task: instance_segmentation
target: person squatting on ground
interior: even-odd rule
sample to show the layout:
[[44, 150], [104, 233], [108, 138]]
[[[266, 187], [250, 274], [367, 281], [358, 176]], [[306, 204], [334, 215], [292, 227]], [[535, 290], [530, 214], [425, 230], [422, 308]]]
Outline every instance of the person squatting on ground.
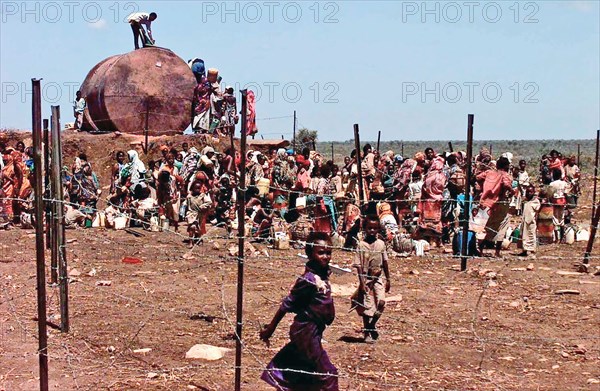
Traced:
[[372, 343], [377, 340], [379, 336], [376, 325], [385, 308], [385, 293], [389, 292], [391, 287], [390, 276], [388, 265], [388, 258], [385, 241], [376, 238], [381, 229], [379, 218], [373, 215], [368, 215], [362, 222], [364, 239], [358, 243], [354, 266], [357, 270], [359, 282], [359, 287], [352, 299], [352, 304], [363, 319], [364, 343]]
[[[291, 312], [296, 314], [290, 329], [290, 342], [283, 347], [270, 362], [260, 378], [275, 388], [284, 391], [290, 390], [305, 391], [313, 390], [334, 391], [338, 390], [338, 371], [332, 363], [322, 345], [322, 335], [327, 326], [332, 324], [335, 317], [335, 310], [329, 280], [332, 243], [328, 234], [313, 232], [308, 236], [305, 250], [308, 260], [304, 273], [297, 279], [289, 294], [282, 302], [270, 323], [260, 331], [260, 339], [267, 343], [286, 313]], [[298, 371], [311, 372], [307, 374]]]

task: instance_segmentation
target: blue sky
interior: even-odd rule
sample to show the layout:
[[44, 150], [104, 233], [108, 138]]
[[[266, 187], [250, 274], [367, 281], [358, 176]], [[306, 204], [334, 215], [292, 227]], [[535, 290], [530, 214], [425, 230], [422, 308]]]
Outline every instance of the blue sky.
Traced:
[[202, 2], [198, 1], [142, 2], [39, 2], [1, 1], [0, 14], [0, 75], [1, 85], [0, 128], [31, 128], [30, 78], [44, 78], [44, 117], [49, 116], [50, 104], [61, 104], [64, 122], [70, 121], [72, 94], [94, 65], [107, 57], [132, 50], [132, 33], [124, 19], [133, 10], [158, 12], [158, 18], [153, 24], [153, 32], [159, 46], [167, 47], [185, 59], [203, 57], [208, 67], [217, 67], [227, 84], [254, 89], [258, 95], [257, 112], [259, 131], [267, 138], [290, 137], [293, 111], [297, 109], [299, 125], [318, 130], [320, 140], [346, 140], [352, 138], [352, 124], [360, 123], [362, 139], [375, 139], [381, 130], [383, 140], [411, 140], [464, 139], [468, 112], [475, 114], [475, 139], [593, 138], [600, 124], [600, 10], [598, 1], [478, 2], [374, 2], [352, 1], [326, 2]]

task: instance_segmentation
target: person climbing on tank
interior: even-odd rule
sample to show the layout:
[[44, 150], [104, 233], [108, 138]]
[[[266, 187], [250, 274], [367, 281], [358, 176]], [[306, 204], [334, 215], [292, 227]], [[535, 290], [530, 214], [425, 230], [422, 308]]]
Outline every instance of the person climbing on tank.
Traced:
[[[142, 47], [153, 46], [155, 42], [152, 36], [151, 27], [152, 21], [156, 20], [157, 16], [155, 12], [148, 13], [144, 12], [136, 12], [138, 13], [133, 13], [128, 16], [127, 19], [132, 29], [134, 38], [134, 45], [136, 50], [139, 49], [138, 38], [141, 38], [142, 43]], [[146, 30], [143, 29], [142, 25], [146, 25]]]

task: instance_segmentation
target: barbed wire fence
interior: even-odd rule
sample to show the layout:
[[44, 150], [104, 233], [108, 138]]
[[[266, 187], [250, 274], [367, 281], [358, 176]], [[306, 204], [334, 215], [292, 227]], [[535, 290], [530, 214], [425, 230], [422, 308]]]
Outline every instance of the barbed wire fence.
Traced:
[[[135, 357], [131, 343], [148, 324], [150, 318], [156, 317], [157, 312], [173, 315], [189, 317], [193, 316], [197, 309], [192, 306], [180, 309], [165, 306], [160, 299], [148, 291], [148, 285], [142, 284], [142, 290], [133, 297], [123, 293], [114, 292], [116, 283], [109, 288], [97, 286], [94, 279], [70, 277], [70, 283], [74, 285], [73, 289], [82, 290], [84, 286], [86, 291], [94, 292], [94, 297], [89, 299], [106, 305], [128, 303], [136, 307], [147, 309], [148, 316], [139, 322], [130, 322], [131, 336], [120, 350], [121, 359], [135, 360], [129, 356]], [[447, 329], [430, 327], [422, 324], [406, 325], [406, 319], [386, 313], [387, 317], [401, 325], [401, 329], [412, 327], [419, 331], [440, 338], [464, 340], [484, 344], [498, 344], [511, 346], [516, 342], [521, 345], [540, 350], [553, 348], [556, 343], [565, 346], [570, 346], [583, 339], [598, 340], [597, 336], [549, 339], [533, 336], [508, 336], [497, 338], [483, 337], [474, 332], [468, 335], [463, 332], [456, 334]], [[270, 254], [268, 260], [279, 261], [284, 267], [272, 267], [264, 264], [264, 258], [248, 257], [245, 261], [250, 270], [279, 276], [286, 275], [291, 280], [300, 276], [300, 271], [289, 270], [301, 268], [304, 259], [296, 256], [280, 256]], [[155, 282], [174, 274], [191, 274], [215, 266], [228, 264], [232, 267], [237, 261], [236, 257], [228, 255], [211, 255], [202, 253], [202, 247], [196, 247], [190, 252], [203, 261], [194, 266], [154, 272]], [[83, 229], [77, 231], [77, 238], [85, 246], [93, 246], [98, 243], [109, 249], [119, 249], [123, 250], [121, 240], [100, 234], [105, 230]], [[50, 341], [49, 351], [64, 351], [66, 355], [49, 355], [55, 361], [69, 359], [68, 364], [73, 372], [83, 371], [88, 367], [83, 364], [86, 358], [76, 359], [72, 351], [77, 351], [76, 346], [70, 346], [68, 342], [62, 342], [54, 347]], [[221, 268], [221, 281], [217, 285], [221, 298], [221, 316], [229, 327], [222, 329], [231, 331], [235, 321], [231, 319], [225, 292], [228, 288], [226, 272], [226, 268]], [[244, 349], [254, 363], [249, 366], [244, 365], [243, 370], [260, 371], [265, 369], [264, 360], [264, 352], [256, 353], [256, 345], [245, 342]], [[461, 274], [457, 274], [443, 285], [438, 282], [429, 283], [424, 281], [418, 284], [426, 288], [432, 296], [433, 291], [446, 289], [456, 283], [455, 279]], [[132, 277], [132, 273], [112, 268], [101, 273], [101, 277], [125, 280]], [[364, 379], [359, 375], [340, 371], [340, 377], [356, 384], [368, 384], [370, 379]], [[11, 313], [25, 331], [29, 328], [19, 319], [28, 318], [16, 316], [20, 312], [14, 302], [27, 296], [10, 298]], [[173, 261], [182, 257], [171, 254], [172, 247], [163, 254], [152, 255], [152, 261], [160, 260]], [[514, 258], [505, 261], [499, 268], [495, 268], [493, 273], [500, 274], [513, 263], [519, 263], [518, 258]], [[220, 368], [233, 368], [226, 364], [215, 366], [206, 364], [187, 366], [189, 370], [209, 367], [213, 370]], [[491, 280], [484, 276], [476, 284], [483, 295]], [[333, 324], [330, 329], [345, 332], [356, 331], [356, 327]], [[180, 241], [185, 236], [175, 231], [167, 231], [156, 235], [169, 235]], [[124, 254], [113, 254], [108, 261], [114, 261], [132, 252], [133, 248], [129, 246]], [[209, 235], [210, 240], [227, 240], [225, 235]], [[162, 367], [158, 371], [163, 374], [176, 372], [175, 368], [170, 369]], [[56, 289], [49, 300], [49, 308], [57, 304], [55, 299]], [[100, 366], [107, 363], [101, 360], [93, 360], [86, 365], [94, 364]], [[456, 262], [456, 258], [440, 254], [439, 258]], [[401, 383], [387, 382], [387, 387], [406, 386]], [[474, 315], [472, 326], [474, 331], [480, 317]], [[279, 298], [275, 297], [267, 301], [270, 305], [275, 306]], [[140, 373], [128, 368], [128, 374], [136, 373], [136, 378], [140, 377]], [[253, 319], [247, 319], [244, 324], [251, 325], [257, 321]], [[550, 256], [545, 259], [556, 261], [562, 258], [558, 256], [554, 257]], [[391, 337], [395, 336], [397, 330], [391, 330]], [[73, 242], [68, 247], [76, 247], [77, 242]], [[6, 297], [10, 297], [10, 292], [4, 292]], [[56, 307], [49, 312], [57, 313]], [[75, 359], [81, 366], [77, 367], [74, 361]], [[124, 235], [126, 233], [116, 231], [116, 233]], [[74, 334], [79, 334], [76, 327]], [[252, 283], [260, 284], [259, 280]], [[81, 335], [82, 339], [89, 337]], [[335, 250], [342, 250], [339, 246]], [[184, 251], [181, 245], [180, 251]], [[600, 258], [594, 255], [594, 259]]]
[[[85, 276], [67, 273], [65, 258], [58, 263], [65, 266], [57, 285], [52, 286], [47, 302], [51, 315], [61, 312], [60, 284], [72, 285], [72, 293], [77, 292], [72, 303], [73, 326], [69, 334], [55, 335], [51, 332], [47, 348], [4, 356], [13, 359], [31, 356], [43, 356], [61, 364], [70, 374], [75, 389], [116, 388], [156, 381], [187, 383], [198, 388], [207, 388], [193, 380], [200, 370], [209, 371], [215, 375], [224, 371], [249, 371], [256, 380], [266, 368], [266, 361], [273, 355], [257, 339], [258, 330], [271, 312], [246, 315], [243, 324], [252, 331], [242, 338], [240, 321], [232, 319], [231, 296], [233, 266], [243, 263], [253, 274], [254, 280], [244, 283], [259, 292], [284, 276], [289, 277], [289, 282], [302, 277], [304, 258], [297, 255], [278, 255], [270, 248], [247, 255], [228, 250], [228, 254], [207, 254], [205, 247], [210, 244], [217, 253], [221, 245], [237, 240], [244, 249], [244, 240], [253, 240], [253, 235], [219, 235], [215, 229], [204, 236], [205, 244], [186, 249], [181, 243], [187, 237], [173, 229], [164, 230], [160, 233], [136, 232], [154, 241], [151, 255], [143, 251], [148, 243], [137, 244], [138, 234], [131, 240], [115, 239], [115, 234], [125, 235], [124, 231], [109, 231], [101, 229], [79, 229], [59, 246], [60, 252], [73, 258], [73, 264], [90, 270]], [[486, 270], [475, 266], [469, 274], [455, 273], [442, 282], [419, 280], [415, 298], [401, 310], [425, 304], [438, 293], [466, 289], [475, 299], [474, 306], [463, 310], [473, 312], [470, 318], [435, 326], [422, 322], [409, 322], [405, 316], [395, 315], [393, 310], [385, 312], [385, 317], [394, 324], [384, 330], [392, 340], [405, 338], [407, 331], [452, 342], [477, 345], [481, 354], [477, 367], [481, 368], [490, 347], [518, 345], [539, 352], [566, 349], [585, 341], [596, 342], [600, 335], [574, 335], [551, 338], [531, 335], [527, 332], [495, 336], [484, 335], [485, 329], [481, 325], [482, 300], [499, 275], [508, 272], [511, 265], [523, 263], [518, 257], [506, 257]], [[251, 364], [233, 364], [226, 354], [218, 363], [181, 365], [181, 359], [165, 357], [165, 362], [157, 362], [144, 355], [144, 348], [134, 349], [141, 337], [150, 338], [166, 323], [173, 323], [172, 329], [197, 331], [195, 327], [180, 327], [179, 322], [195, 318], [220, 325], [221, 342], [236, 341]], [[391, 389], [402, 389], [413, 380], [427, 378], [422, 375], [389, 374], [390, 368], [360, 370], [363, 356], [359, 356], [358, 363], [341, 367], [338, 376], [349, 387], [383, 387]], [[4, 298], [0, 303], [8, 307], [10, 317], [29, 340], [38, 338], [29, 325], [31, 291], [13, 296], [13, 289], [2, 284]], [[115, 265], [114, 261], [137, 253], [158, 262], [147, 270], [125, 271]], [[274, 297], [260, 295], [262, 300], [256, 304], [257, 297], [245, 298], [253, 305], [271, 307], [274, 311], [285, 291]], [[50, 215], [51, 221], [60, 220], [62, 207], [73, 204], [62, 199], [44, 198], [45, 202], [55, 206]], [[355, 333], [360, 326], [334, 323], [329, 329], [336, 334]], [[442, 253], [433, 257], [424, 258], [425, 262], [449, 261], [452, 271], [458, 258], [449, 254]], [[479, 381], [501, 389], [502, 385], [491, 374], [480, 372]], [[296, 370], [291, 368], [273, 368], [278, 371], [296, 372], [311, 376], [327, 376], [332, 374]], [[333, 245], [332, 249], [352, 259], [357, 251]], [[96, 250], [98, 258], [88, 262], [76, 257], [79, 252], [85, 254]], [[227, 379], [215, 379], [211, 377], [201, 379], [217, 389]], [[101, 376], [108, 368], [117, 379], [106, 385]], [[109, 315], [114, 316], [117, 324], [126, 322], [115, 334]], [[202, 336], [218, 345], [219, 339], [210, 331]], [[557, 297], [553, 291], [541, 295], [537, 292], [538, 300]], [[517, 307], [528, 312], [529, 300], [520, 300]], [[564, 257], [549, 255], [542, 259], [549, 261], [561, 261]], [[130, 319], [122, 314], [125, 309], [141, 318]], [[521, 287], [525, 298], [532, 296], [527, 287]], [[86, 313], [100, 314], [98, 318], [86, 319]], [[358, 273], [351, 271], [346, 274], [357, 280]], [[148, 280], [133, 284], [131, 277]], [[238, 192], [242, 196], [247, 189], [239, 185]], [[187, 261], [188, 266], [181, 268], [176, 262]], [[46, 323], [53, 328], [60, 328], [49, 319]], [[173, 353], [168, 349], [159, 347], [161, 353]], [[303, 245], [302, 240], [290, 240], [294, 244]], [[189, 303], [196, 294], [199, 303]], [[157, 330], [146, 331], [151, 323]], [[590, 255], [590, 259], [600, 259], [600, 255]], [[215, 302], [202, 302], [207, 296]], [[173, 306], [171, 298], [180, 299]], [[205, 314], [206, 310], [220, 315]], [[487, 258], [470, 257], [481, 261]], [[194, 287], [200, 281], [202, 288]]]

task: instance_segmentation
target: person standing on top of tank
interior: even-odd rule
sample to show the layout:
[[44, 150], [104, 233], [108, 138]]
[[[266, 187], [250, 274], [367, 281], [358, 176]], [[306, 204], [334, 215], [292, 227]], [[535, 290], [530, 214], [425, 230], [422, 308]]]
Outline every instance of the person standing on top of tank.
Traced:
[[[134, 43], [135, 49], [139, 49], [138, 40], [141, 34], [142, 47], [150, 46], [147, 43], [153, 44], [154, 40], [152, 36], [151, 27], [151, 22], [157, 19], [157, 14], [154, 12], [149, 13], [143, 12], [136, 12], [138, 13], [133, 13], [128, 16], [127, 20], [131, 26], [133, 32], [134, 38]], [[143, 30], [142, 24], [146, 26], [147, 34], [150, 42], [147, 42]]]

